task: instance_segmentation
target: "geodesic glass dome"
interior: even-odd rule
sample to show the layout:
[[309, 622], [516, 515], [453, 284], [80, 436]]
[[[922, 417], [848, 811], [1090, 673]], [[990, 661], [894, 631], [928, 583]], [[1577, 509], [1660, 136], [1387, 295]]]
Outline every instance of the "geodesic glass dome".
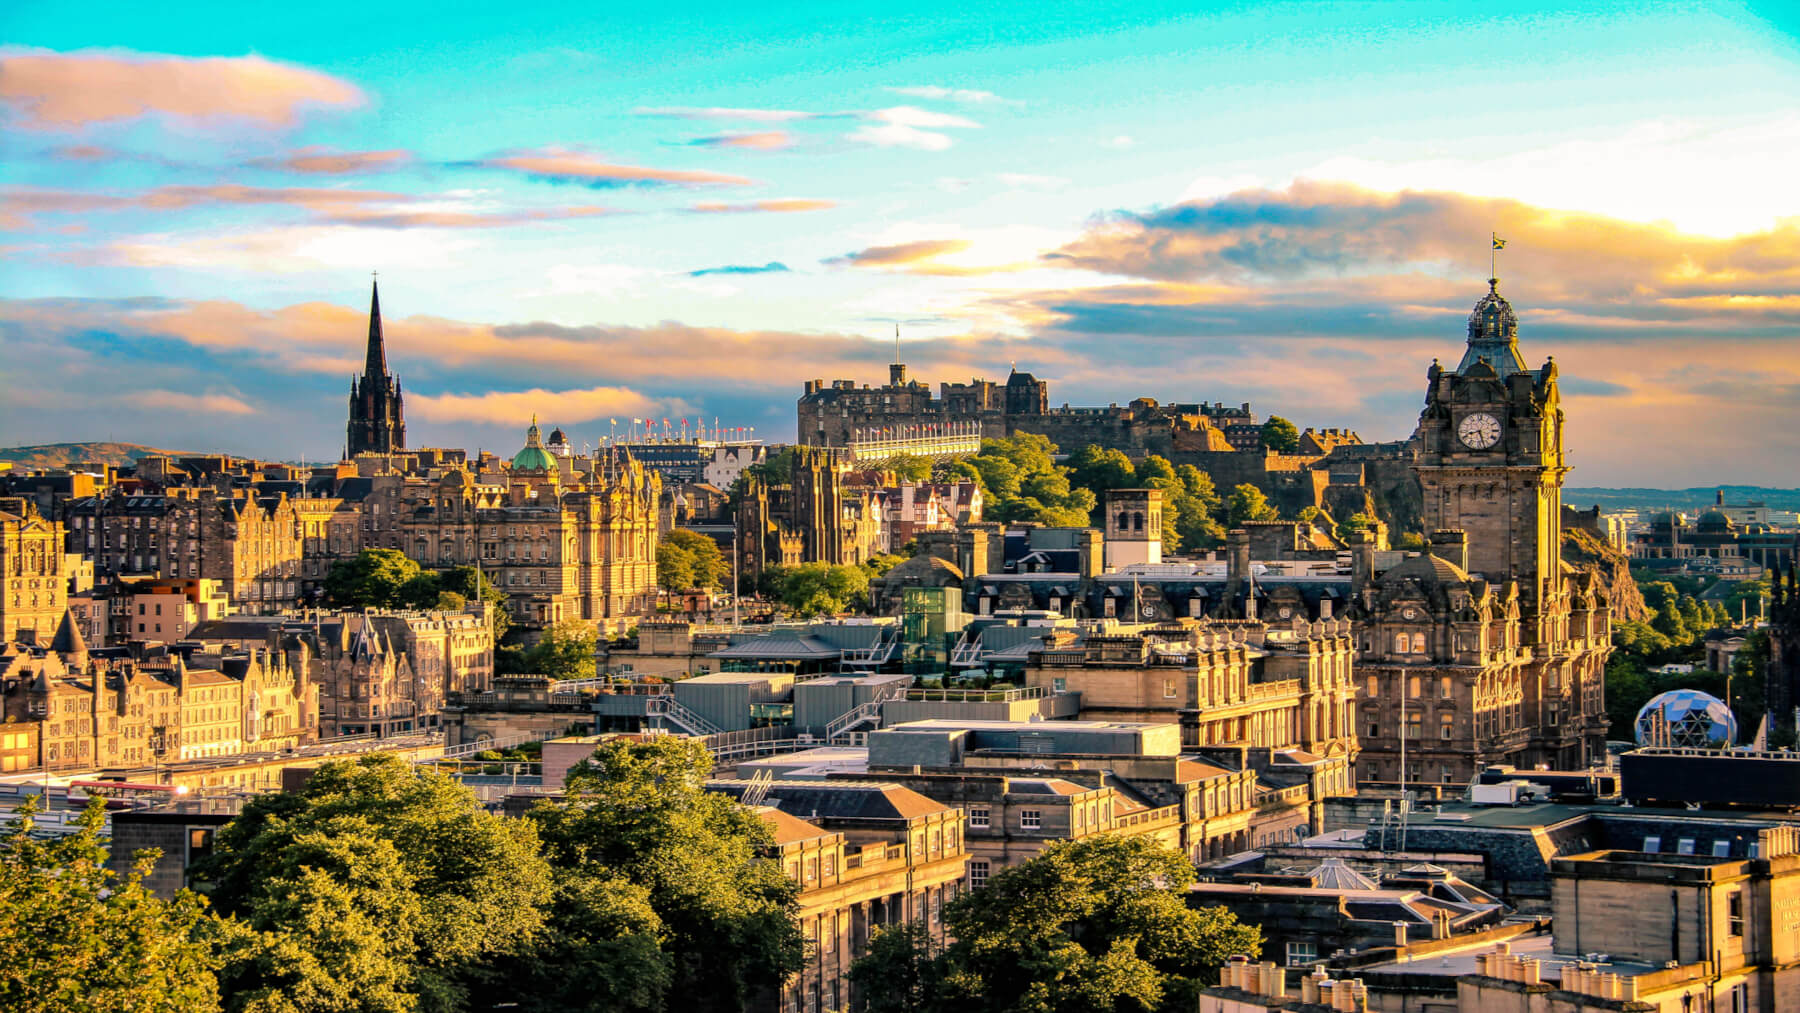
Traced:
[[1681, 689], [1664, 692], [1651, 699], [1639, 711], [1634, 721], [1635, 739], [1640, 746], [1663, 746], [1720, 748], [1735, 744], [1738, 730], [1735, 717], [1723, 702], [1709, 694], [1696, 690]]

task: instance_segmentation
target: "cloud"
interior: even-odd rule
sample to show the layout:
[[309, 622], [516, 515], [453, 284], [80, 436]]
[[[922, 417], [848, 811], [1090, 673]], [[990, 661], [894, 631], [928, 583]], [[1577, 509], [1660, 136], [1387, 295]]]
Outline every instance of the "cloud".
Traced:
[[760, 212], [789, 213], [825, 210], [837, 207], [837, 201], [821, 199], [777, 198], [738, 203], [710, 202], [700, 202], [691, 206], [690, 211], [698, 213], [756, 213]]
[[605, 417], [658, 415], [685, 412], [689, 409], [683, 402], [655, 400], [629, 388], [614, 386], [597, 386], [591, 388], [553, 391], [541, 388], [517, 391], [490, 391], [479, 394], [447, 394], [434, 396], [408, 393], [408, 408], [415, 418], [431, 422], [461, 421], [507, 425], [534, 415], [564, 423], [583, 422]]
[[51, 158], [68, 161], [100, 161], [120, 158], [119, 152], [105, 147], [89, 144], [66, 145], [53, 149], [50, 153]]
[[1013, 100], [1005, 99], [990, 91], [966, 89], [957, 89], [929, 85], [925, 86], [891, 87], [885, 89], [893, 93], [918, 98], [974, 104], [1020, 104]]
[[826, 264], [835, 265], [865, 267], [895, 267], [915, 264], [966, 250], [972, 245], [971, 240], [961, 239], [925, 240], [889, 245], [871, 247], [825, 260]]
[[254, 415], [258, 410], [237, 396], [219, 393], [193, 394], [178, 391], [154, 389], [128, 393], [120, 399], [144, 410], [207, 415]]
[[821, 113], [793, 110], [725, 107], [640, 107], [633, 110], [634, 114], [642, 116], [695, 120], [733, 120], [774, 123], [826, 118], [845, 114]]
[[727, 265], [690, 271], [690, 277], [700, 277], [714, 275], [747, 275], [777, 273], [790, 273], [790, 268], [778, 261], [772, 261], [762, 265]]
[[345, 152], [312, 146], [299, 149], [282, 156], [251, 160], [248, 165], [256, 168], [275, 169], [311, 174], [344, 175], [388, 170], [400, 167], [412, 161], [412, 154], [403, 150], [358, 151]]
[[1104, 142], [1106, 146], [1115, 149], [1122, 150], [1130, 148], [1136, 144], [1133, 136], [1120, 134], [1113, 137]]
[[156, 114], [192, 121], [246, 120], [270, 127], [292, 126], [308, 108], [348, 108], [363, 105], [367, 98], [354, 84], [317, 71], [256, 56], [193, 58], [111, 51], [54, 52], [49, 50], [12, 48], [0, 52], [0, 104], [10, 109], [14, 124], [29, 129], [65, 129]]
[[951, 136], [936, 131], [947, 128], [962, 129], [979, 128], [980, 124], [963, 117], [906, 106], [896, 106], [862, 114], [870, 122], [848, 135], [851, 140], [881, 147], [902, 147], [933, 151], [947, 150], [954, 143]]
[[303, 187], [258, 187], [237, 184], [171, 185], [127, 195], [20, 187], [0, 189], [0, 222], [21, 229], [31, 217], [140, 209], [165, 212], [224, 206], [269, 206], [305, 211], [314, 223], [393, 228], [430, 227], [453, 228], [488, 228], [569, 220], [619, 213], [614, 209], [596, 205], [562, 205], [547, 207], [505, 207], [462, 197], [419, 196], [390, 191]]
[[730, 133], [696, 138], [687, 142], [691, 146], [760, 150], [781, 150], [790, 147], [793, 142], [792, 136], [784, 131], [764, 131], [760, 132]]
[[613, 163], [587, 152], [561, 146], [505, 152], [467, 165], [516, 171], [536, 180], [583, 185], [598, 188], [630, 186], [681, 186], [748, 185], [754, 181], [742, 176], [699, 170], [658, 169]]

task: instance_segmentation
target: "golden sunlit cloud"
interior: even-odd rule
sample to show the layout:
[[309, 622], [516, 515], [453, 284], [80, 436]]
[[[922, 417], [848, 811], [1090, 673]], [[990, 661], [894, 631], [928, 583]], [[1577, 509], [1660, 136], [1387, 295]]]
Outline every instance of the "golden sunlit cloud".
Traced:
[[699, 213], [754, 213], [759, 212], [790, 213], [832, 209], [838, 206], [836, 201], [820, 199], [797, 199], [768, 199], [742, 203], [700, 202], [691, 206], [690, 210]]
[[513, 170], [540, 179], [600, 186], [642, 184], [699, 185], [750, 185], [753, 181], [747, 177], [701, 170], [658, 169], [614, 163], [575, 149], [553, 148], [505, 153], [474, 163], [483, 167]]
[[12, 49], [0, 54], [0, 104], [12, 109], [15, 124], [30, 129], [57, 129], [132, 118], [154, 113], [198, 121], [226, 118], [254, 121], [270, 127], [295, 124], [304, 108], [345, 108], [363, 105], [366, 96], [353, 84], [327, 74], [257, 56], [194, 58], [129, 53], [88, 51], [63, 53], [40, 49]]

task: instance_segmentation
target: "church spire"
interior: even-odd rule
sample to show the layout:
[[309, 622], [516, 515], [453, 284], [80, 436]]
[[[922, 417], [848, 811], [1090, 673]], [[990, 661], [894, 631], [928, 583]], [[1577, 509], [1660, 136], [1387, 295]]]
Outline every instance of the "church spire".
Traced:
[[383, 377], [387, 373], [379, 304], [378, 281], [372, 281], [372, 293], [365, 370], [366, 377]]

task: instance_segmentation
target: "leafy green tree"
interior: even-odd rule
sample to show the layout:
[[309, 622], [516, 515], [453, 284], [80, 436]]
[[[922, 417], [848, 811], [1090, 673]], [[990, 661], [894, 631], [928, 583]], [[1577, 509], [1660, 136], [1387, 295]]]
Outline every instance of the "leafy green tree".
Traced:
[[762, 857], [774, 844], [769, 830], [755, 812], [724, 795], [705, 790], [714, 764], [704, 745], [693, 739], [662, 735], [647, 742], [609, 741], [568, 774], [566, 801], [541, 804], [527, 815], [538, 826], [554, 866], [589, 876], [625, 875], [642, 888], [657, 920], [668, 974], [667, 995], [681, 998], [682, 1008], [708, 1013], [740, 1010], [749, 998], [776, 988], [803, 965], [804, 949], [794, 918], [798, 888], [777, 864]]
[[518, 1008], [528, 1013], [659, 1013], [665, 1008], [673, 970], [673, 957], [660, 947], [663, 925], [651, 904], [648, 888], [628, 878], [629, 872], [598, 866], [555, 870], [556, 890], [549, 911], [549, 926], [529, 955], [517, 966]]
[[844, 612], [866, 598], [869, 584], [869, 572], [861, 567], [836, 565], [817, 562], [770, 569], [768, 591], [788, 608], [803, 615]]
[[987, 491], [981, 471], [969, 458], [962, 458], [949, 463], [943, 470], [943, 479], [948, 482], [956, 482], [969, 481], [973, 482], [985, 492]]
[[429, 601], [435, 601], [438, 587], [420, 567], [398, 550], [379, 548], [364, 549], [356, 557], [335, 563], [323, 581], [327, 601], [335, 606], [351, 608], [403, 608], [420, 604], [420, 598], [429, 583]]
[[440, 590], [458, 594], [468, 601], [480, 600], [490, 606], [489, 613], [496, 643], [508, 632], [511, 622], [507, 595], [503, 592], [475, 566], [461, 566], [439, 572]]
[[1018, 467], [1007, 457], [983, 453], [968, 460], [980, 477], [983, 489], [990, 494], [1003, 500], [1018, 495], [1022, 477]]
[[903, 483], [916, 483], [930, 481], [933, 471], [933, 465], [930, 459], [915, 455], [904, 454], [888, 459], [884, 464], [885, 468], [894, 472], [896, 479]]
[[673, 547], [684, 553], [692, 568], [694, 586], [717, 589], [730, 577], [730, 565], [714, 539], [700, 533], [679, 528], [671, 531], [663, 537], [658, 547], [659, 554], [666, 547]]
[[141, 882], [154, 863], [156, 852], [139, 852], [130, 873], [120, 876], [108, 870], [100, 836], [106, 817], [103, 805], [93, 802], [76, 820], [74, 833], [42, 840], [34, 838], [38, 799], [30, 795], [14, 814], [16, 818], [0, 837], [0, 1000], [0, 1009], [22, 1013], [184, 1013], [220, 1010], [220, 997], [216, 971], [221, 962], [208, 936], [210, 919], [203, 899], [185, 889], [167, 903], [154, 896]]
[[792, 470], [796, 456], [795, 449], [790, 446], [769, 453], [761, 463], [752, 465], [744, 469], [744, 474], [757, 478], [770, 485], [779, 485], [791, 481]]
[[195, 867], [221, 912], [241, 918], [259, 936], [242, 941], [222, 974], [233, 1009], [259, 1013], [446, 1011], [488, 1007], [511, 994], [510, 970], [543, 930], [553, 882], [533, 825], [489, 813], [469, 790], [441, 773], [417, 767], [389, 753], [323, 764], [299, 792], [255, 797], [217, 836], [214, 853]]
[[543, 631], [537, 642], [526, 651], [524, 660], [529, 672], [560, 680], [586, 680], [595, 678], [597, 670], [596, 659], [597, 629], [592, 623], [577, 619], [569, 619], [555, 623]]
[[1070, 480], [1073, 484], [1091, 491], [1099, 498], [1103, 498], [1105, 492], [1114, 489], [1135, 487], [1138, 481], [1133, 463], [1122, 451], [1088, 444], [1069, 457], [1068, 464], [1071, 470]]
[[663, 591], [680, 592], [696, 586], [696, 570], [694, 557], [687, 549], [678, 544], [671, 544], [666, 539], [657, 547], [657, 584]]
[[1168, 460], [1158, 455], [1150, 455], [1136, 467], [1135, 481], [1138, 486], [1146, 488], [1155, 488], [1167, 490], [1174, 488], [1179, 483], [1174, 468]]
[[1261, 930], [1243, 925], [1221, 907], [1193, 908], [1186, 903], [1186, 889], [1194, 880], [1194, 870], [1183, 853], [1146, 837], [1101, 836], [1052, 844], [1035, 858], [995, 875], [982, 889], [955, 900], [945, 911], [946, 934], [955, 940], [939, 953], [930, 953], [919, 936], [893, 935], [852, 968], [864, 996], [903, 997], [913, 1008], [935, 1013], [974, 1008], [1035, 1013], [1142, 1010], [1192, 1010], [1199, 988], [1216, 980], [1217, 968], [1232, 955], [1260, 953]]
[[1291, 421], [1279, 416], [1270, 416], [1261, 428], [1261, 437], [1264, 447], [1279, 453], [1291, 453], [1298, 449], [1300, 436], [1298, 429]]
[[439, 591], [436, 602], [432, 606], [435, 610], [443, 612], [461, 612], [467, 605], [467, 600], [463, 595], [450, 591]]
[[1269, 502], [1260, 489], [1248, 483], [1236, 485], [1226, 502], [1227, 528], [1236, 528], [1248, 522], [1276, 520], [1279, 512]]
[[896, 566], [910, 558], [912, 553], [905, 554], [877, 554], [864, 563], [863, 567], [868, 573], [871, 579], [884, 576]]

